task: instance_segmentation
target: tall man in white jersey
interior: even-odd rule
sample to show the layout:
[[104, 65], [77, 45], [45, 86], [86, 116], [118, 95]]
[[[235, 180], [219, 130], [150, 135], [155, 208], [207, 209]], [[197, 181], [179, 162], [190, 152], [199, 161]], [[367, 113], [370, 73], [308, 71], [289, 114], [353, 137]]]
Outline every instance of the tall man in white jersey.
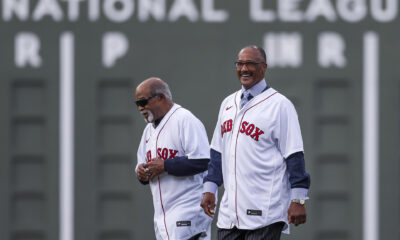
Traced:
[[255, 46], [249, 46], [242, 49], [239, 53], [235, 65], [242, 88], [229, 96], [222, 102], [219, 112], [218, 120], [211, 143], [211, 159], [208, 169], [208, 174], [204, 181], [204, 195], [201, 205], [210, 218], [214, 216], [216, 190], [223, 182], [225, 191], [220, 203], [218, 221], [218, 239], [222, 240], [241, 239], [262, 239], [275, 240], [280, 239], [282, 231], [288, 233], [289, 222], [298, 225], [306, 222], [305, 202], [310, 182], [310, 177], [305, 171], [302, 137], [296, 111], [292, 103], [285, 97], [274, 89], [268, 86], [264, 78], [267, 67], [265, 52], [262, 48]]
[[149, 78], [140, 84], [136, 90], [136, 105], [148, 124], [144, 130], [138, 150], [136, 171], [137, 177], [141, 183], [150, 185], [153, 198], [154, 212], [154, 226], [156, 238], [168, 240], [181, 240], [210, 239], [210, 230], [211, 218], [205, 214], [200, 205], [202, 197], [202, 185], [209, 160], [209, 147], [207, 135], [203, 124], [189, 111], [177, 104], [173, 103], [171, 93], [167, 84], [158, 78]]

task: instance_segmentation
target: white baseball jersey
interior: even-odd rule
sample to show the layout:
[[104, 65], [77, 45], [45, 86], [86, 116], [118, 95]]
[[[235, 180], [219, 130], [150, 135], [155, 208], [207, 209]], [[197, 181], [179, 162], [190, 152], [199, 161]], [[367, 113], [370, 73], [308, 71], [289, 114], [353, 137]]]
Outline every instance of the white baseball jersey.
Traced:
[[[207, 172], [203, 172], [189, 177], [177, 177], [164, 173], [150, 181], [150, 186], [153, 198], [154, 212], [154, 226], [157, 239], [185, 240], [201, 232], [209, 232], [210, 226], [212, 219], [206, 215], [200, 205], [202, 198], [202, 187], [203, 179]], [[206, 131], [202, 123], [189, 111], [176, 104], [175, 103], [155, 129], [152, 124], [148, 124], [144, 130], [138, 150], [136, 172], [139, 165], [148, 162], [153, 158], [158, 157], [165, 159], [181, 156], [186, 156], [190, 159], [202, 159], [209, 158], [209, 146]]]
[[225, 191], [220, 206], [217, 227], [229, 229], [235, 226], [240, 229], [257, 229], [279, 221], [285, 222], [284, 232], [288, 232], [288, 226], [287, 213], [290, 202], [290, 185], [286, 168], [285, 158], [296, 152], [303, 151], [303, 144], [297, 114], [294, 107], [290, 101], [271, 87], [249, 101], [240, 110], [241, 90], [229, 96], [222, 102], [217, 123], [211, 144], [211, 148], [221, 153], [223, 179]]

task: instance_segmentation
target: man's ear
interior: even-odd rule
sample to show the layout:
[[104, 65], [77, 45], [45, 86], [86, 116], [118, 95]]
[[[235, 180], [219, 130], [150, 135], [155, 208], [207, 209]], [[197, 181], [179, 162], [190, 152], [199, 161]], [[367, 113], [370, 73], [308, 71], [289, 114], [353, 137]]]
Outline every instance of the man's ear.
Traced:
[[264, 72], [266, 72], [266, 71], [268, 67], [269, 66], [265, 63], [263, 66]]
[[166, 98], [164, 94], [161, 93], [157, 95], [157, 98], [159, 98], [159, 100], [164, 100]]

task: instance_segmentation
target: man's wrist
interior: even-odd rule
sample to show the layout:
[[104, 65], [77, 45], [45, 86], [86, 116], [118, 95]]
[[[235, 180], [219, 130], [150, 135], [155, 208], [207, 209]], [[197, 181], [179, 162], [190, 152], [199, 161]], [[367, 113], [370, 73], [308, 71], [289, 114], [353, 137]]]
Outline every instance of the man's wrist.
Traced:
[[209, 181], [203, 183], [203, 193], [209, 192], [210, 193], [216, 194], [218, 187], [218, 185], [216, 183]]
[[300, 205], [305, 205], [305, 201], [307, 200], [303, 199], [294, 199], [292, 200], [291, 201], [291, 202], [296, 203]]
[[290, 194], [290, 200], [298, 199], [302, 199], [306, 200], [309, 199], [308, 194], [308, 189], [302, 188], [292, 188]]
[[165, 159], [167, 160], [163, 160], [162, 163], [162, 172], [166, 172], [169, 173], [170, 165], [171, 165], [171, 161], [167, 161], [170, 159]]

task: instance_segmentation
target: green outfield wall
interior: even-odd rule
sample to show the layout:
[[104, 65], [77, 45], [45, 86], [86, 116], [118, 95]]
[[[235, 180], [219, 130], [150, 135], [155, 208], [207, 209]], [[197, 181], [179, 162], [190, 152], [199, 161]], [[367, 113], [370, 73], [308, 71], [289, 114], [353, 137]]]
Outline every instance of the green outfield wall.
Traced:
[[266, 49], [268, 61], [266, 82], [289, 98], [295, 104], [299, 117], [305, 146], [306, 168], [311, 175], [310, 199], [307, 203], [307, 224], [291, 228], [291, 234], [282, 239], [321, 240], [372, 240], [400, 238], [400, 39], [399, 0], [393, 0], [74, 0], [1, 0], [0, 27], [0, 240], [117, 240], [154, 239], [152, 198], [149, 187], [141, 185], [135, 177], [136, 152], [145, 123], [134, 105], [134, 88], [147, 77], [158, 76], [169, 84], [175, 102], [192, 111], [204, 124], [210, 139], [214, 130], [220, 103], [227, 95], [240, 88], [233, 63], [239, 50], [246, 45], [255, 44]]

